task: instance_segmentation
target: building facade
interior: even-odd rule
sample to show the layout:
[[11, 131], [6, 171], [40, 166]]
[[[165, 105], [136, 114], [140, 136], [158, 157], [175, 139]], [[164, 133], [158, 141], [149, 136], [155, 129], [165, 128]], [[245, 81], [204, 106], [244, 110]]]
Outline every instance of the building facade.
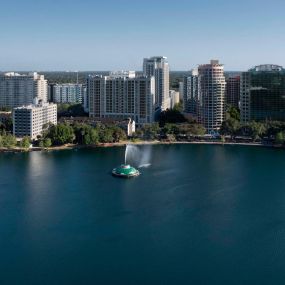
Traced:
[[90, 76], [87, 80], [87, 91], [89, 106], [89, 116], [95, 118], [107, 118], [121, 120], [129, 118], [135, 121], [138, 125], [142, 125], [152, 123], [154, 120], [155, 104], [154, 98], [155, 90], [155, 83], [153, 77], [140, 76], [141, 77], [134, 77], [132, 73], [128, 74], [120, 72], [122, 73], [110, 73], [110, 76]]
[[169, 103], [169, 65], [166, 57], [160, 56], [157, 56], [149, 58], [145, 58], [143, 62], [143, 75], [146, 76], [153, 76], [155, 79], [155, 102], [156, 108], [160, 108], [161, 110], [165, 110], [169, 108], [170, 108]]
[[47, 86], [47, 80], [45, 80], [43, 75], [40, 75], [36, 73], [30, 73], [25, 75], [12, 72], [0, 75], [0, 107], [13, 108], [31, 104], [33, 103], [35, 99], [39, 100], [43, 102], [47, 102], [48, 93]]
[[197, 69], [192, 70], [191, 75], [184, 78], [184, 92], [183, 90], [184, 99], [185, 112], [190, 114], [200, 123], [206, 128], [208, 133], [215, 132], [219, 130], [224, 119], [224, 108], [225, 102], [226, 84], [224, 72], [224, 66], [216, 60], [212, 60], [209, 64], [200, 65]]
[[48, 123], [57, 124], [57, 105], [52, 103], [39, 103], [41, 104], [36, 104], [19, 107], [13, 109], [13, 134], [17, 137], [21, 137], [28, 136], [32, 139], [36, 139], [38, 135], [42, 135], [43, 126]]
[[260, 65], [253, 68], [248, 71], [241, 74], [240, 89], [240, 99], [241, 121], [243, 123], [247, 123], [251, 121], [261, 121], [272, 120], [285, 121], [285, 71], [282, 67], [277, 65], [268, 64], [266, 65]]
[[76, 84], [66, 83], [64, 84], [54, 84], [50, 86], [50, 97], [52, 102], [57, 103], [65, 103], [74, 104], [78, 103], [79, 104], [83, 103], [84, 93], [84, 88], [82, 84]]
[[240, 94], [240, 76], [229, 76], [226, 80], [226, 105], [231, 106], [237, 108], [239, 108]]
[[198, 76], [200, 76], [200, 92], [199, 96], [200, 106], [200, 122], [204, 125], [208, 132], [214, 131], [218, 131], [220, 128], [224, 119], [224, 106], [225, 100], [226, 84], [224, 72], [224, 65], [220, 64], [218, 60], [211, 60], [210, 64], [200, 65], [198, 68]]
[[177, 103], [178, 104], [180, 101], [180, 93], [178, 91], [174, 90], [170, 90], [169, 93], [170, 102], [169, 105], [170, 105], [170, 109], [173, 109]]
[[198, 69], [193, 69], [190, 76], [188, 76], [184, 77], [183, 84], [183, 92], [184, 112], [191, 114], [194, 118], [198, 120], [200, 113], [199, 114], [200, 106], [199, 108], [200, 100], [199, 102], [200, 96], [199, 98], [200, 90], [200, 77], [198, 74]]

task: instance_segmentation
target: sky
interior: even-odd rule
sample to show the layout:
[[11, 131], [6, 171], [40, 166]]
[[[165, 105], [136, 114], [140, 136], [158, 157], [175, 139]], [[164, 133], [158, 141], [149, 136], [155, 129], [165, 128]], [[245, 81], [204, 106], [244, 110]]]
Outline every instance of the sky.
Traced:
[[141, 70], [143, 58], [158, 55], [167, 56], [171, 70], [189, 70], [200, 64], [208, 63], [210, 59], [219, 59], [225, 66], [225, 70], [237, 71], [246, 70], [256, 65], [267, 63], [279, 64], [285, 67], [285, 19], [284, 15], [285, 7], [285, 0], [174, 0], [90, 0], [16, 0], [10, 1], [0, 0], [0, 70], [4, 71], [23, 70], [46, 71], [58, 70], [62, 71], [121, 70]]

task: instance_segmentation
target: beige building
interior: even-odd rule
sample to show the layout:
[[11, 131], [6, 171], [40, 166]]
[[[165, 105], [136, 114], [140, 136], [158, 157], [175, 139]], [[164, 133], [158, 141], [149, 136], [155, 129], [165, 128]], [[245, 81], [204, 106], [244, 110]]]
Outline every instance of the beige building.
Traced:
[[214, 131], [218, 131], [220, 128], [224, 119], [224, 109], [226, 89], [226, 82], [224, 72], [224, 65], [220, 64], [218, 60], [211, 60], [210, 64], [200, 65], [198, 68], [198, 75], [200, 78], [200, 90], [199, 94], [200, 98], [199, 102], [200, 106], [200, 114], [199, 118], [200, 122], [204, 125], [208, 132]]

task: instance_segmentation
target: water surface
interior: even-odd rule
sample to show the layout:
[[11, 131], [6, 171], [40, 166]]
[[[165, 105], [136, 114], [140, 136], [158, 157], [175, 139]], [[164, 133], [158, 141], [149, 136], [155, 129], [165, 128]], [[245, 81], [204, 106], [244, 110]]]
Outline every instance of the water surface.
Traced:
[[37, 152], [26, 154], [0, 154], [0, 284], [62, 284], [218, 284], [285, 284], [285, 151], [253, 147], [189, 145], [152, 146], [152, 166], [143, 169], [140, 177], [129, 180], [113, 178], [110, 174], [111, 169], [124, 161], [124, 148], [117, 148], [43, 153]]

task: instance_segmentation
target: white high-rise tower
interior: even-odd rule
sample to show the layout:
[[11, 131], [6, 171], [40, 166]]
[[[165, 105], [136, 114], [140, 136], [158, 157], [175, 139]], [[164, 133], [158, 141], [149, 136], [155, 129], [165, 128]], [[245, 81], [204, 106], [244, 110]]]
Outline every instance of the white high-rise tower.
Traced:
[[170, 102], [169, 97], [169, 65], [166, 57], [160, 56], [157, 56], [149, 58], [145, 58], [143, 62], [143, 72], [145, 76], [154, 76], [155, 80], [155, 100], [156, 108], [161, 108], [161, 110], [165, 110], [168, 108], [170, 108], [169, 103]]

